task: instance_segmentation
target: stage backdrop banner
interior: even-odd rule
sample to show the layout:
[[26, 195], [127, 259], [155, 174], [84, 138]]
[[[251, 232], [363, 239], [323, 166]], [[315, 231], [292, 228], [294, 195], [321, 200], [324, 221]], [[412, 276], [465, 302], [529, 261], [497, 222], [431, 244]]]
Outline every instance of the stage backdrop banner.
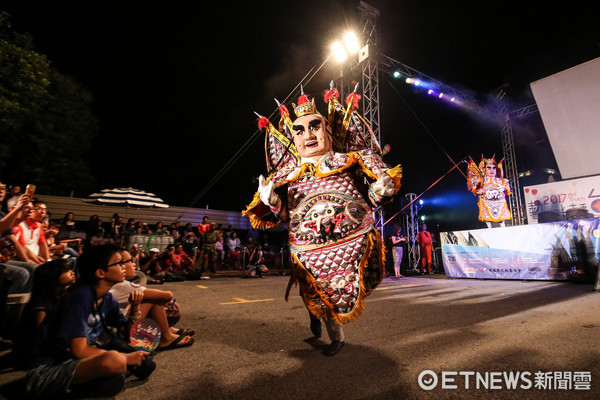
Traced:
[[547, 280], [594, 281], [598, 266], [600, 235], [600, 218], [591, 218], [574, 221], [567, 221], [500, 228], [445, 232], [441, 233], [443, 265], [447, 276], [457, 278]]
[[[561, 220], [578, 219], [582, 219], [590, 217], [600, 217], [600, 175], [589, 177], [581, 178], [524, 187], [524, 193], [527, 206], [527, 216], [529, 224], [534, 224], [540, 222], [549, 222]], [[568, 215], [573, 214], [574, 218]], [[552, 219], [543, 219], [555, 217]]]

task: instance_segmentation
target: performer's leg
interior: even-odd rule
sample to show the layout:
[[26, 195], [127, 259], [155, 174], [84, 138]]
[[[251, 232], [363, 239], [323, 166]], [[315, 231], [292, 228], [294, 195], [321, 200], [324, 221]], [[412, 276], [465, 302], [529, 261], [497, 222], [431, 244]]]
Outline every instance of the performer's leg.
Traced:
[[432, 262], [432, 247], [428, 247], [427, 250], [427, 267], [429, 274], [431, 274], [433, 273], [431, 268]]
[[216, 272], [216, 251], [211, 251], [209, 255], [209, 261], [210, 269], [211, 273], [215, 274]]
[[344, 345], [345, 336], [342, 325], [333, 319], [326, 319], [325, 323], [329, 337], [331, 340], [331, 344], [324, 349], [321, 353], [327, 356], [332, 356], [338, 353]]
[[506, 226], [505, 221], [502, 221], [499, 223], [501, 227], [505, 227]]
[[492, 228], [492, 223], [488, 221], [485, 222], [488, 228]]
[[396, 274], [398, 278], [402, 278], [404, 277], [401, 273], [401, 269], [403, 254], [403, 249], [402, 247], [398, 247], [397, 256], [398, 254], [397, 270], [397, 274]]
[[[394, 247], [393, 246], [392, 251], [394, 266], [395, 277], [398, 278], [401, 276], [400, 273], [400, 262], [398, 254], [398, 247]], [[401, 257], [401, 252], [400, 254], [400, 259]]]
[[322, 334], [322, 330], [321, 323], [320, 319], [314, 315], [309, 311], [310, 321], [310, 328], [315, 338], [320, 338]]

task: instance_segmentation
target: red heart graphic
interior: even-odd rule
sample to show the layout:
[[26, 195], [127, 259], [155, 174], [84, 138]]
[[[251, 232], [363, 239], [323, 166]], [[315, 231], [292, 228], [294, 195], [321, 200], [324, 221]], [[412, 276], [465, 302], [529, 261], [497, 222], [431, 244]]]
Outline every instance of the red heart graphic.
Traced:
[[532, 192], [533, 195], [536, 195], [538, 191], [539, 190], [533, 189]]
[[525, 188], [524, 190], [526, 194], [527, 193], [529, 192], [529, 188]]

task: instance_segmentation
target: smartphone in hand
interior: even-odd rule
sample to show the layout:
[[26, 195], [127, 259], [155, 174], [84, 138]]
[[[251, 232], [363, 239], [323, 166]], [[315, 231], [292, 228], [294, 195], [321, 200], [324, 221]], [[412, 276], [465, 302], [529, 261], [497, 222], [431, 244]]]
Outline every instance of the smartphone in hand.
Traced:
[[35, 194], [36, 186], [32, 184], [28, 184], [26, 187], [25, 194], [26, 195], [28, 196], [30, 200], [33, 200], [34, 194]]

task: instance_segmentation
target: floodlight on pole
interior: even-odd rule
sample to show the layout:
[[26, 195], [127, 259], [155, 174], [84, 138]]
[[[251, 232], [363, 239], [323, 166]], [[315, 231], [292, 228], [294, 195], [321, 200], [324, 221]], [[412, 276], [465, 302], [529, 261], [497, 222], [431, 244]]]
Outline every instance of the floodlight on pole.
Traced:
[[348, 32], [344, 37], [343, 42], [346, 49], [350, 54], [355, 54], [359, 52], [360, 46], [359, 41], [356, 35], [352, 32]]
[[357, 36], [351, 32], [347, 32], [342, 41], [336, 41], [332, 46], [332, 51], [334, 56], [338, 62], [342, 63], [347, 59], [349, 54], [352, 55], [357, 54], [360, 49], [360, 45]]
[[341, 63], [342, 62], [346, 60], [347, 56], [347, 54], [342, 43], [338, 41], [333, 44], [332, 47], [333, 54], [337, 61]]

